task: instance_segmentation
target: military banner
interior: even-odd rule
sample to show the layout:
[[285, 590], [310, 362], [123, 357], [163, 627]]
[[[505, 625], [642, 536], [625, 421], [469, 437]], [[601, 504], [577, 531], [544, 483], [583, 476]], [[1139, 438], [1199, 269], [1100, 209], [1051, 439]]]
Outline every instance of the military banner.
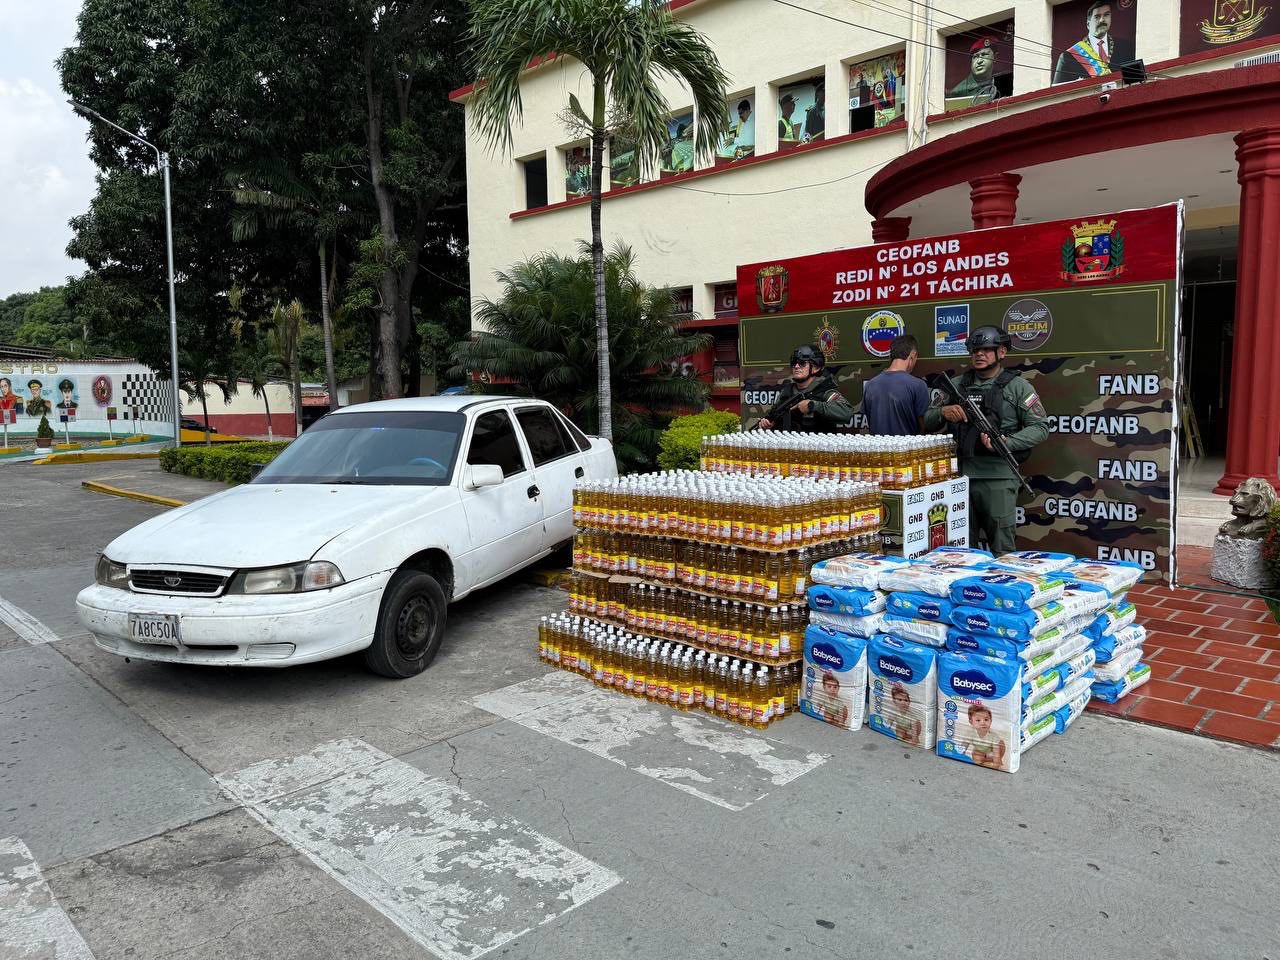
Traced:
[[1037, 494], [1018, 509], [1019, 545], [1102, 559], [1133, 561], [1163, 578], [1171, 578], [1176, 450], [1176, 360], [1182, 231], [1181, 203], [1150, 209], [904, 241], [738, 267], [743, 421], [754, 421], [774, 402], [793, 347], [809, 341], [820, 346], [845, 397], [859, 407], [863, 383], [887, 367], [890, 342], [901, 333], [911, 333], [921, 345], [917, 373], [934, 389], [943, 370], [957, 376], [968, 362], [963, 343], [970, 330], [986, 323], [1004, 328], [1014, 343], [1004, 364], [1031, 382], [1050, 416], [1051, 437], [1034, 451], [1023, 470]]

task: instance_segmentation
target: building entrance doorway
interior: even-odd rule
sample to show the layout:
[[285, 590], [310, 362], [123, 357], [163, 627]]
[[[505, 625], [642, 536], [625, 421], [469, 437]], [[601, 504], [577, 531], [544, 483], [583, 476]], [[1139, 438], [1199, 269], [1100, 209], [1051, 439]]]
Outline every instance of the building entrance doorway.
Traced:
[[1181, 343], [1185, 412], [1194, 415], [1206, 456], [1220, 456], [1225, 452], [1229, 410], [1231, 365], [1234, 341], [1236, 285], [1237, 227], [1231, 226], [1187, 232], [1182, 307]]

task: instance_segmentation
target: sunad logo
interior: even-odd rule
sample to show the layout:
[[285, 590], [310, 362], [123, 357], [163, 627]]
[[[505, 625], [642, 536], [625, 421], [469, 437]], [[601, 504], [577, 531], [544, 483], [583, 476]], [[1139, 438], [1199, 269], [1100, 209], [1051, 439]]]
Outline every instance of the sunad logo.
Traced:
[[880, 656], [877, 661], [877, 667], [880, 673], [896, 677], [908, 682], [912, 682], [914, 678], [913, 671], [910, 666], [898, 658], [891, 656]]
[[838, 670], [843, 669], [843, 658], [832, 648], [824, 644], [817, 644], [811, 650], [811, 656], [814, 661], [831, 666]]
[[970, 692], [986, 697], [994, 696], [996, 688], [995, 683], [985, 675], [977, 671], [962, 671], [952, 675], [950, 683], [951, 687], [958, 692]]

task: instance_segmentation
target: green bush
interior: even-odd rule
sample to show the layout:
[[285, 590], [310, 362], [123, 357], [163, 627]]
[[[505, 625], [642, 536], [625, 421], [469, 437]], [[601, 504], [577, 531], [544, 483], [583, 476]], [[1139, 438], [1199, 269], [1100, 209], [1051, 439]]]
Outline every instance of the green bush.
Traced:
[[48, 421], [47, 416], [42, 416], [40, 422], [37, 427], [36, 436], [41, 439], [49, 439], [54, 438], [55, 434]]
[[1269, 587], [1267, 591], [1269, 598], [1268, 604], [1275, 618], [1280, 622], [1280, 504], [1276, 504], [1269, 513], [1263, 544], [1263, 556], [1269, 580]]
[[234, 484], [245, 483], [251, 479], [254, 465], [269, 463], [287, 446], [286, 442], [257, 441], [216, 446], [189, 446], [162, 450], [160, 454], [160, 465], [166, 471], [189, 476]]
[[740, 417], [733, 413], [711, 409], [700, 413], [675, 419], [661, 436], [658, 463], [663, 470], [698, 469], [702, 437], [735, 431], [740, 425]]

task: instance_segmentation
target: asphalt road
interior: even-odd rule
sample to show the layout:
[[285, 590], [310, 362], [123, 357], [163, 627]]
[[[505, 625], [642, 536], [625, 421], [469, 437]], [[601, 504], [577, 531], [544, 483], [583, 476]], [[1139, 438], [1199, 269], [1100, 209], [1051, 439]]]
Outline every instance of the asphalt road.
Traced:
[[0, 598], [28, 619], [0, 634], [0, 958], [235, 958], [715, 957], [998, 958], [1280, 958], [1273, 899], [1280, 877], [1277, 755], [1093, 715], [1032, 750], [1012, 777], [902, 748], [868, 730], [847, 734], [797, 716], [760, 733], [620, 697], [546, 668], [536, 659], [536, 619], [563, 606], [563, 593], [511, 581], [453, 607], [446, 647], [427, 674], [397, 683], [366, 674], [359, 657], [285, 670], [204, 669], [128, 662], [97, 649], [76, 621], [72, 600], [106, 542], [163, 509], [81, 491], [80, 479], [121, 473], [118, 463], [87, 467], [2, 467], [6, 499]]

